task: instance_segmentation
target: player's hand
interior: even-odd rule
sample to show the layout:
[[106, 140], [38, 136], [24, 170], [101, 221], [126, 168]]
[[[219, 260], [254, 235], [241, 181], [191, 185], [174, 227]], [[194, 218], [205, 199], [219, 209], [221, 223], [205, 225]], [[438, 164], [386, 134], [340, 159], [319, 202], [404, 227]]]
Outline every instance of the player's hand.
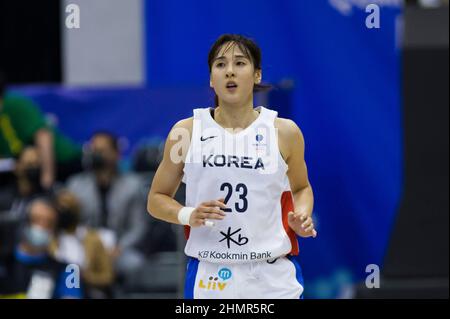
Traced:
[[311, 237], [315, 238], [317, 236], [317, 232], [314, 228], [314, 224], [312, 218], [305, 213], [296, 213], [292, 211], [288, 213], [288, 223], [291, 228], [296, 232], [296, 234], [304, 238]]
[[228, 208], [224, 203], [224, 197], [217, 200], [213, 200], [201, 203], [192, 213], [190, 218], [189, 223], [192, 227], [198, 227], [204, 225], [208, 226], [212, 226], [214, 222], [213, 220], [223, 220], [226, 214], [219, 208]]

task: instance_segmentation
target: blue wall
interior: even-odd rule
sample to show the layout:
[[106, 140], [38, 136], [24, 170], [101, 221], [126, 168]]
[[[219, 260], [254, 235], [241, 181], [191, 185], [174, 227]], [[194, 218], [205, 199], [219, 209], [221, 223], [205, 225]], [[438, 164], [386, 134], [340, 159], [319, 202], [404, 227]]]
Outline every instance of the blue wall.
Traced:
[[32, 86], [12, 87], [12, 91], [32, 98], [65, 135], [80, 143], [88, 141], [93, 133], [99, 130], [108, 130], [126, 139], [124, 153], [125, 157], [129, 156], [142, 143], [147, 143], [151, 141], [165, 139], [171, 128], [179, 119], [188, 117], [192, 115], [192, 110], [189, 105], [180, 104], [180, 101], [185, 101], [191, 105], [201, 106], [213, 102], [213, 94], [209, 88], [199, 87], [171, 87], [151, 89], [145, 87], [93, 88], [62, 87], [57, 85], [46, 86], [41, 84]]

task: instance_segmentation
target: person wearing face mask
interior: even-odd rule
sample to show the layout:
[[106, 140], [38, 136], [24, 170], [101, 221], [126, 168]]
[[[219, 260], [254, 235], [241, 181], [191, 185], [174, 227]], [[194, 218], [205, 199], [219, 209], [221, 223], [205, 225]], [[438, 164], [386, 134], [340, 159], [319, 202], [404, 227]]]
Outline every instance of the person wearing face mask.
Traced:
[[121, 279], [132, 273], [142, 266], [145, 260], [144, 256], [138, 247], [146, 233], [147, 226], [145, 210], [145, 203], [142, 199], [139, 179], [135, 174], [119, 172], [118, 163], [120, 155], [117, 139], [112, 133], [102, 131], [93, 135], [88, 146], [88, 150], [84, 159], [85, 171], [70, 178], [67, 183], [67, 188], [74, 193], [81, 203], [81, 220], [89, 226], [97, 229], [103, 243], [113, 259], [116, 273]]
[[56, 261], [49, 253], [49, 246], [53, 238], [58, 220], [58, 214], [53, 204], [47, 199], [39, 198], [32, 201], [27, 208], [27, 223], [23, 229], [22, 234], [14, 252], [9, 256], [4, 259], [0, 266], [0, 298], [18, 298], [41, 299], [66, 298], [83, 298], [82, 283], [77, 272], [72, 270], [75, 268], [68, 268], [67, 264]]
[[16, 166], [15, 174], [17, 178], [17, 189], [19, 194], [23, 197], [29, 197], [38, 194], [44, 193], [46, 190], [42, 186], [40, 181], [42, 170], [42, 165], [41, 158], [38, 151], [36, 147], [32, 146], [27, 146], [21, 153], [18, 159]]
[[50, 246], [50, 251], [55, 258], [60, 261], [72, 264], [76, 264], [80, 267], [85, 286], [86, 295], [90, 298], [106, 298], [111, 296], [111, 285], [113, 281], [113, 269], [111, 259], [96, 231], [90, 228], [80, 224], [80, 205], [78, 200], [74, 194], [67, 190], [60, 190], [55, 196], [56, 207], [59, 213], [58, 218], [57, 236]]
[[41, 158], [36, 147], [32, 146], [28, 146], [22, 150], [16, 162], [14, 173], [15, 177], [15, 188], [13, 192], [12, 201], [9, 205], [9, 210], [5, 218], [16, 221], [18, 225], [19, 232], [23, 227], [26, 217], [26, 206], [34, 199], [43, 196], [49, 193], [49, 191], [43, 188], [40, 183], [42, 167]]

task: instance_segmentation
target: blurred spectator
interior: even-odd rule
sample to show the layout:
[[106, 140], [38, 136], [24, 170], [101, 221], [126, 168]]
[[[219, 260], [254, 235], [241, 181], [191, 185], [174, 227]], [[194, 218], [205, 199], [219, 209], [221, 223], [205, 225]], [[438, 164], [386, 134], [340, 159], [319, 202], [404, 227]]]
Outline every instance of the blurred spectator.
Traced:
[[145, 207], [145, 202], [141, 196], [140, 181], [135, 174], [121, 174], [118, 169], [118, 163], [120, 154], [116, 137], [106, 131], [94, 134], [90, 142], [88, 151], [84, 160], [87, 171], [72, 177], [68, 180], [67, 187], [80, 199], [83, 222], [97, 228], [104, 244], [111, 253], [113, 258], [116, 272], [120, 276], [125, 276], [142, 266], [145, 260], [144, 255], [136, 248], [146, 232], [147, 218]]
[[[58, 214], [53, 205], [48, 201], [41, 198], [33, 200], [28, 207], [27, 226], [23, 229], [23, 233], [14, 253], [4, 258], [0, 264], [0, 297], [7, 298], [28, 298], [37, 299], [60, 298], [82, 298], [82, 293], [79, 283], [77, 286], [75, 281], [71, 281], [70, 275], [77, 274], [73, 272], [66, 272], [66, 265], [57, 261], [48, 254], [49, 245], [54, 234], [57, 223]], [[76, 287], [68, 287], [67, 281], [74, 283]]]
[[4, 75], [0, 69], [0, 158], [9, 158], [18, 156], [25, 146], [34, 144], [37, 148], [42, 162], [42, 169], [40, 178], [41, 186], [47, 189], [51, 187], [55, 179], [55, 161], [58, 166], [59, 174], [65, 177], [72, 172], [80, 171], [81, 167], [81, 148], [73, 143], [57, 131], [49, 126], [47, 124], [44, 116], [36, 105], [30, 100], [15, 94], [5, 94], [6, 81]]
[[37, 148], [33, 146], [28, 146], [23, 149], [20, 154], [15, 166], [16, 184], [16, 189], [15, 189], [13, 202], [8, 214], [10, 218], [17, 220], [20, 224], [25, 222], [26, 214], [26, 209], [29, 203], [34, 199], [45, 194], [46, 192], [40, 183], [40, 179], [42, 168], [42, 161]]
[[52, 255], [58, 260], [64, 262], [72, 264], [77, 264], [81, 270], [81, 275], [85, 284], [85, 293], [90, 298], [105, 298], [110, 297], [110, 288], [113, 281], [113, 269], [111, 259], [100, 239], [97, 233], [93, 230], [79, 224], [80, 214], [80, 205], [78, 200], [70, 191], [62, 190], [57, 193], [55, 200], [56, 207], [59, 213], [58, 224], [58, 230], [56, 240], [52, 243], [51, 248]]
[[[132, 161], [132, 169], [137, 174], [141, 181], [142, 200], [147, 202], [148, 191], [152, 182], [153, 178], [162, 158], [164, 149], [164, 140], [155, 139], [150, 143], [142, 144], [136, 148]], [[173, 251], [177, 251], [177, 235], [175, 231], [178, 230], [178, 226], [159, 220], [148, 214], [147, 219], [147, 231], [139, 247], [140, 251], [144, 253], [147, 258], [153, 258], [155, 253]], [[185, 203], [185, 185], [182, 183], [176, 193], [174, 198], [181, 203]], [[182, 239], [180, 247], [184, 247], [185, 242], [184, 232], [182, 232]]]
[[[46, 194], [40, 183], [41, 161], [37, 149], [31, 145], [22, 150], [17, 161], [13, 165], [13, 179], [9, 180], [7, 185], [0, 188], [0, 228], [0, 253], [5, 254], [11, 253], [14, 249], [14, 246], [17, 242], [26, 221], [26, 209], [29, 203], [34, 199]], [[0, 178], [4, 178], [3, 174]]]
[[448, 0], [418, 0], [419, 5], [425, 8], [437, 8], [444, 5], [448, 5]]

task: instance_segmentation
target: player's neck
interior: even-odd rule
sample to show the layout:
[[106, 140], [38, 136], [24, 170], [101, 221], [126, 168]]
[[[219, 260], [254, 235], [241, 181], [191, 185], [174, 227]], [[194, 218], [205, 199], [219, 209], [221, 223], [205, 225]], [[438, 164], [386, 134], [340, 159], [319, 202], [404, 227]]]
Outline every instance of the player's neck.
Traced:
[[221, 102], [219, 106], [215, 109], [214, 118], [218, 124], [220, 124], [222, 127], [236, 129], [244, 129], [250, 125], [258, 116], [258, 112], [254, 110], [253, 102], [253, 98], [245, 103], [239, 104], [229, 104]]

